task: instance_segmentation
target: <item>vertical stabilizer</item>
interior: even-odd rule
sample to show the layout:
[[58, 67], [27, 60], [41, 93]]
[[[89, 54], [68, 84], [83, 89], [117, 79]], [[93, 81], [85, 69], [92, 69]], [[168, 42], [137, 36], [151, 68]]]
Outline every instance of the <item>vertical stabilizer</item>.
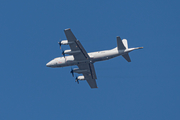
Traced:
[[117, 46], [118, 50], [125, 50], [126, 48], [123, 43], [120, 37], [118, 35], [117, 37]]
[[[117, 37], [117, 46], [118, 50], [127, 50], [128, 48], [128, 43], [126, 39], [121, 40], [121, 39], [118, 35]], [[131, 62], [131, 60], [128, 53], [126, 53], [122, 55], [128, 62]]]
[[128, 44], [127, 39], [123, 39], [122, 41], [124, 46], [125, 46], [126, 49], [128, 49]]

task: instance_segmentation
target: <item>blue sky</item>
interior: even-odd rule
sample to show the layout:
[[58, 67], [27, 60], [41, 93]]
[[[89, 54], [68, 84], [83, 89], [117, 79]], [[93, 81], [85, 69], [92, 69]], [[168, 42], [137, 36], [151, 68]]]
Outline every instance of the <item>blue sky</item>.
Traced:
[[[135, 1], [131, 0], [127, 1], [111, 0], [93, 0], [89, 1], [77, 0], [50, 0], [26, 1], [20, 0], [14, 1], [10, 0], [8, 1], [2, 0], [0, 6], [0, 38], [1, 42], [0, 47], [1, 60], [0, 69], [0, 120], [60, 120], [69, 120], [76, 119], [97, 120], [102, 119], [107, 120], [111, 119], [118, 120], [158, 120], [160, 119], [167, 120], [171, 119], [176, 120], [180, 120], [180, 83], [179, 78], [180, 58], [178, 50], [180, 35], [179, 36], [180, 27], [179, 0], [157, 0], [147, 1], [141, 0]], [[45, 64], [55, 57], [62, 56], [57, 42], [61, 39], [66, 39], [63, 29], [70, 28], [86, 50], [88, 52], [110, 49], [116, 47], [116, 36], [120, 36], [127, 39], [130, 47], [144, 46], [142, 50], [133, 51], [130, 55], [132, 62], [128, 63], [121, 56], [107, 61], [94, 63], [97, 76], [98, 89], [90, 89], [86, 81], [82, 81], [78, 84], [74, 83], [75, 79], [71, 76], [70, 71], [71, 67], [60, 68], [56, 69], [46, 67]], [[69, 46], [63, 46], [63, 49], [69, 49]]]

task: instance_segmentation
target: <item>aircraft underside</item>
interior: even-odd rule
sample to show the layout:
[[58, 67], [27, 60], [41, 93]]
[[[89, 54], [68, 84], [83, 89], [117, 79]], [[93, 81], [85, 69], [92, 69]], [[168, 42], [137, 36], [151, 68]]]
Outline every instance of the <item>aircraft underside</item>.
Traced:
[[[56, 68], [58, 67], [62, 67], [78, 65], [78, 68], [71, 69], [71, 72], [74, 77], [74, 73], [84, 74], [81, 76], [76, 77], [76, 82], [79, 83], [79, 80], [86, 80], [91, 88], [97, 88], [97, 86], [96, 79], [97, 79], [94, 66], [93, 63], [100, 61], [108, 60], [121, 55], [129, 62], [131, 62], [131, 60], [128, 53], [134, 50], [138, 49], [142, 49], [143, 47], [132, 48], [128, 48], [128, 44], [126, 39], [121, 40], [121, 39], [118, 35], [117, 40], [117, 47], [113, 49], [109, 50], [106, 50], [97, 52], [87, 53], [81, 44], [76, 38], [72, 32], [71, 29], [65, 29], [64, 31], [67, 38], [67, 40], [64, 40], [59, 42], [60, 47], [61, 49], [61, 45], [69, 45], [70, 49], [71, 50], [66, 50], [62, 52], [63, 57], [59, 57], [52, 60], [45, 65], [48, 67]], [[69, 56], [65, 56], [65, 54], [71, 55]]]

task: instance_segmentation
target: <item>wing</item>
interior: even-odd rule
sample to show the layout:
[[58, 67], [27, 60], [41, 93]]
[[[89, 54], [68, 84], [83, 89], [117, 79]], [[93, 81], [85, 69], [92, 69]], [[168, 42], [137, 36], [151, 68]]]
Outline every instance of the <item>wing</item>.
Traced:
[[78, 68], [82, 70], [87, 70], [87, 72], [83, 72], [82, 74], [83, 74], [86, 80], [91, 88], [97, 88], [96, 80], [94, 79], [97, 79], [94, 67], [95, 66], [91, 63], [81, 63], [76, 66], [80, 67]]
[[[72, 52], [80, 51], [76, 54], [73, 54], [75, 60], [78, 61], [83, 61], [90, 60], [90, 57], [89, 56], [79, 41], [79, 39], [78, 41], [72, 32], [71, 29], [65, 29], [64, 31], [70, 47]], [[78, 66], [80, 70], [85, 70], [87, 71], [82, 73], [84, 76], [86, 81], [87, 81], [91, 88], [97, 88], [96, 80], [94, 79], [97, 79], [93, 63], [88, 62], [84, 63], [86, 62], [83, 63], [81, 62], [76, 66]]]
[[78, 61], [85, 60], [89, 60], [90, 59], [89, 56], [79, 41], [79, 39], [78, 41], [72, 32], [71, 29], [65, 29], [64, 31], [70, 47], [72, 52], [81, 51], [76, 54], [73, 54], [75, 60]]

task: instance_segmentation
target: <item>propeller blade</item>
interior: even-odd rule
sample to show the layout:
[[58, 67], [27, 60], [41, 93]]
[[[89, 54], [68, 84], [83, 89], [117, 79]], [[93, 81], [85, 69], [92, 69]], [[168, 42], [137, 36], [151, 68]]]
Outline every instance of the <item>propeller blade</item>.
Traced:
[[61, 44], [62, 46], [61, 42], [61, 38], [60, 41], [58, 43], [60, 47], [61, 50]]
[[76, 75], [76, 78], [75, 83], [76, 81], [79, 85], [79, 81]]
[[62, 55], [64, 56], [65, 59], [65, 54], [63, 49], [62, 51]]
[[70, 72], [74, 78], [74, 73], [72, 68], [71, 66], [71, 71]]

